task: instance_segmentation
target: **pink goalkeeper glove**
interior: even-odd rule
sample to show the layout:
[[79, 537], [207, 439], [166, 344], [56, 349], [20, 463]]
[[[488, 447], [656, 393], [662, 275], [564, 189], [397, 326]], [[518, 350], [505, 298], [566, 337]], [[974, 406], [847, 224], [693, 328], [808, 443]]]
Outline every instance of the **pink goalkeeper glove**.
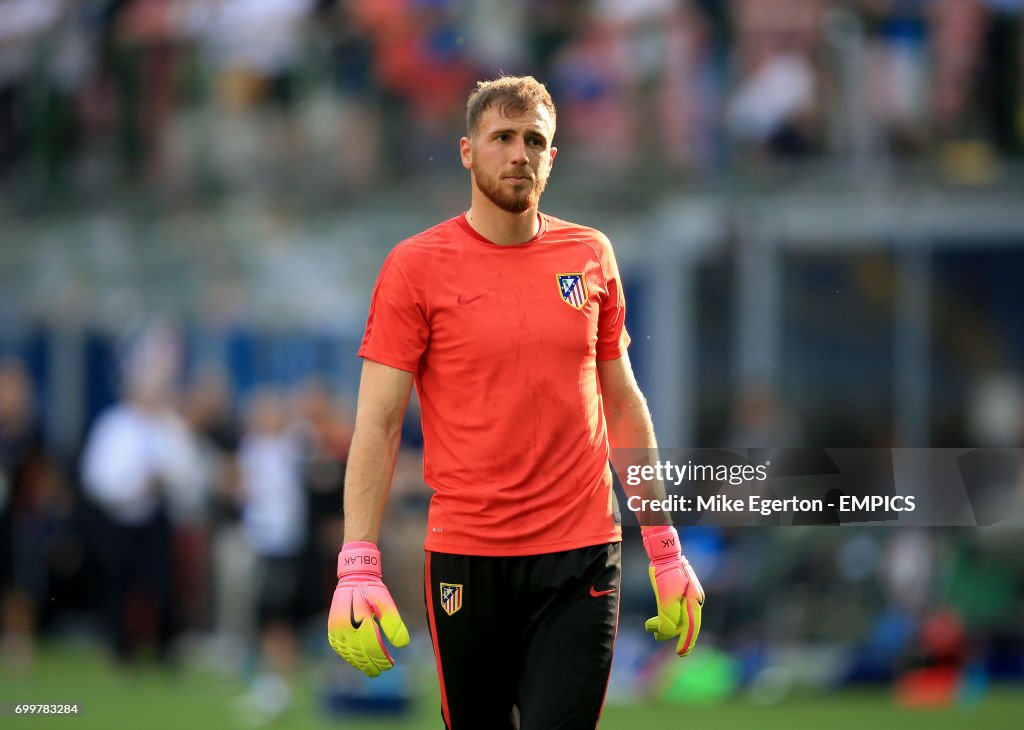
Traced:
[[679, 637], [676, 651], [679, 656], [688, 655], [697, 639], [701, 624], [701, 615], [705, 595], [698, 579], [685, 557], [681, 553], [680, 541], [676, 529], [667, 525], [643, 529], [643, 543], [651, 561], [649, 572], [657, 603], [658, 615], [646, 621], [645, 627], [658, 641]]
[[382, 632], [395, 647], [405, 647], [411, 639], [388, 590], [382, 582], [380, 553], [374, 543], [357, 541], [345, 543], [338, 557], [337, 573], [339, 581], [334, 594], [328, 618], [328, 639], [333, 648], [346, 662], [373, 678], [395, 665], [384, 644]]

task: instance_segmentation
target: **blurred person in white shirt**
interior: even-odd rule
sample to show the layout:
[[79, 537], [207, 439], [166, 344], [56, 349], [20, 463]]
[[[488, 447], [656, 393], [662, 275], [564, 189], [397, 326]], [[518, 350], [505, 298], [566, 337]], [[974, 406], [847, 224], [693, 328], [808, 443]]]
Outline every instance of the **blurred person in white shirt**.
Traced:
[[189, 428], [170, 405], [168, 381], [163, 370], [136, 365], [127, 374], [126, 397], [99, 415], [91, 431], [83, 452], [82, 473], [84, 492], [98, 508], [104, 523], [97, 542], [104, 571], [105, 611], [117, 660], [130, 660], [134, 653], [135, 633], [153, 633], [160, 660], [169, 659], [176, 628], [173, 589], [173, 547], [170, 515], [193, 513], [203, 498], [197, 451]]
[[291, 706], [290, 682], [295, 672], [297, 657], [297, 628], [304, 615], [302, 583], [304, 563], [303, 558], [308, 542], [308, 502], [302, 479], [302, 453], [297, 434], [289, 428], [284, 399], [276, 392], [262, 391], [253, 395], [246, 417], [246, 430], [238, 453], [240, 482], [238, 497], [241, 505], [243, 534], [257, 561], [257, 621], [260, 633], [260, 648], [263, 664], [261, 673], [241, 703], [244, 711], [268, 718], [280, 715]]

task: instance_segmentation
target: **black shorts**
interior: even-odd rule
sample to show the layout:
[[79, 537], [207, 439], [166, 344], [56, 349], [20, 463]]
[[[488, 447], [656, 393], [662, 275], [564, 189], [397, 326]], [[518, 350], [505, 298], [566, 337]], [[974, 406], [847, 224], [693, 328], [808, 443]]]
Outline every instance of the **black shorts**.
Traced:
[[618, 620], [621, 561], [621, 544], [611, 543], [556, 553], [518, 557], [479, 557], [427, 552], [425, 564], [425, 595], [428, 622], [437, 659], [444, 723], [449, 730], [544, 730], [596, 728], [607, 687]]
[[281, 556], [260, 556], [258, 568], [257, 619], [260, 629], [271, 623], [283, 623], [296, 626], [302, 617], [300, 586], [303, 567], [301, 557]]

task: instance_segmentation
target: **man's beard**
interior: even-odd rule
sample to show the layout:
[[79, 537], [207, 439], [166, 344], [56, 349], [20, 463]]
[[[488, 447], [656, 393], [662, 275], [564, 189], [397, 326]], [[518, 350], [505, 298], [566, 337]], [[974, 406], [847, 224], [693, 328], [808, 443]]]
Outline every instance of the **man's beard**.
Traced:
[[532, 186], [527, 189], [517, 189], [514, 185], [511, 191], [505, 190], [503, 178], [476, 176], [476, 185], [486, 197], [499, 208], [511, 213], [522, 213], [532, 207], [536, 206], [546, 186], [548, 175], [542, 173], [535, 175]]

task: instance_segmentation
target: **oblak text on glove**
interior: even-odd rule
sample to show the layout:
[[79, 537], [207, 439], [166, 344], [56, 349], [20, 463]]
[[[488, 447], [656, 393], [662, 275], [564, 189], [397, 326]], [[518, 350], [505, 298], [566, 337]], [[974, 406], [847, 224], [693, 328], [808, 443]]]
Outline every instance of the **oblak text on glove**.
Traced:
[[361, 555], [357, 554], [357, 555], [343, 557], [343, 563], [346, 568], [350, 567], [369, 566], [377, 566], [379, 562], [377, 556], [365, 555]]

